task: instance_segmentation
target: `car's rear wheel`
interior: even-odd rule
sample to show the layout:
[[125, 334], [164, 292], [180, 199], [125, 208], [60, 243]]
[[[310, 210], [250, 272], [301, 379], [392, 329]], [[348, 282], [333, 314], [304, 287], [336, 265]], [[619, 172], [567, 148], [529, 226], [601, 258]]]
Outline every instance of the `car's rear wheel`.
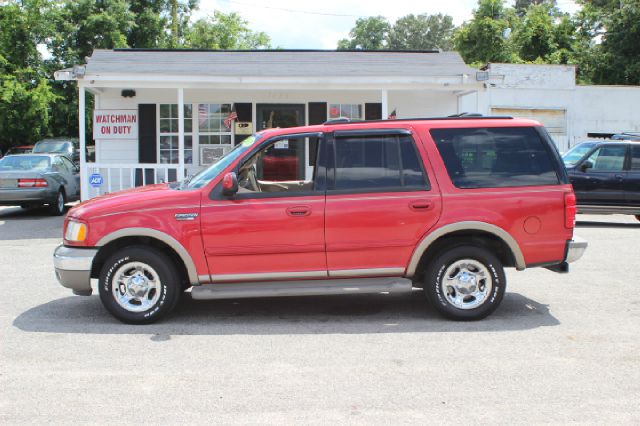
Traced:
[[640, 220], [640, 215], [635, 215], [635, 217], [639, 222]]
[[504, 295], [506, 287], [506, 278], [502, 264], [498, 258], [491, 252], [481, 247], [466, 245], [452, 248], [439, 254], [429, 265], [426, 271], [424, 290], [428, 299], [437, 311], [445, 317], [455, 320], [476, 320], [484, 318], [493, 312], [499, 305]]
[[102, 268], [99, 279], [99, 292], [102, 303], [110, 313], [123, 322], [133, 324], [144, 324], [156, 321], [168, 314], [175, 306], [179, 298], [181, 291], [179, 276], [171, 259], [163, 253], [153, 248], [138, 246], [133, 246], [122, 249], [107, 259]]
[[63, 214], [65, 209], [66, 198], [64, 190], [60, 189], [57, 194], [55, 200], [49, 204], [49, 212], [53, 215], [59, 216]]

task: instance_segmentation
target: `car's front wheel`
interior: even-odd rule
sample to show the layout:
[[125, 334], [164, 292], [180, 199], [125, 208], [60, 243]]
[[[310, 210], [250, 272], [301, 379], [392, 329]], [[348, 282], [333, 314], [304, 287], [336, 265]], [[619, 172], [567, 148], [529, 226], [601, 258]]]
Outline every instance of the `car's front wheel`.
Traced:
[[181, 291], [179, 276], [171, 259], [163, 253], [150, 247], [132, 246], [120, 250], [106, 260], [102, 268], [99, 279], [99, 292], [102, 303], [109, 312], [123, 322], [133, 324], [147, 324], [158, 320], [168, 314], [175, 306], [178, 301]]
[[499, 305], [504, 295], [506, 287], [506, 278], [501, 261], [491, 252], [482, 247], [466, 245], [452, 248], [439, 254], [430, 264], [426, 271], [424, 290], [428, 299], [438, 312], [444, 316], [454, 320], [476, 320], [484, 318], [493, 312]]

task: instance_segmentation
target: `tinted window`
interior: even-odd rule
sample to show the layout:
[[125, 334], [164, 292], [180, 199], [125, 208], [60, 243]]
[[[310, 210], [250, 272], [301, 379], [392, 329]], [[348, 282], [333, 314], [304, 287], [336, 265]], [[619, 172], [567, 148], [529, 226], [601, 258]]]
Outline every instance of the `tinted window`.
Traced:
[[465, 128], [463, 129], [433, 129], [431, 133], [447, 168], [449, 176], [456, 187], [463, 188], [513, 187], [535, 185], [551, 185], [559, 183], [552, 155], [535, 128]]
[[627, 148], [626, 144], [621, 144], [617, 145], [606, 145], [596, 150], [590, 155], [586, 161], [590, 161], [592, 164], [592, 170], [601, 171], [622, 171], [624, 167], [624, 162]]
[[631, 163], [631, 170], [634, 170], [639, 171], [640, 169], [640, 145], [634, 145], [636, 144], [632, 145], [631, 146], [631, 156], [632, 154]]
[[407, 135], [369, 135], [371, 136], [336, 137], [335, 160], [335, 190], [380, 190], [387, 188], [428, 189], [429, 185], [423, 171], [421, 162], [411, 137]]

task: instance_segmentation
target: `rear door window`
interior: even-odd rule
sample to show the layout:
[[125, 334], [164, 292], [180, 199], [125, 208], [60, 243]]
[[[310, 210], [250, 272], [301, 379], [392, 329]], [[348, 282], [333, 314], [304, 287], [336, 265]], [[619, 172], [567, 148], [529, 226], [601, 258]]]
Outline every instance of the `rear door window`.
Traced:
[[634, 144], [632, 145], [631, 146], [631, 161], [630, 168], [631, 170], [636, 172], [640, 171], [640, 145], [636, 145]]
[[433, 129], [431, 133], [453, 183], [457, 188], [482, 188], [551, 185], [559, 184], [555, 161], [549, 147], [546, 146], [539, 133], [533, 127], [512, 127], [508, 128], [467, 128]]
[[412, 190], [429, 190], [429, 184], [412, 137], [404, 134], [371, 134], [373, 135], [340, 136], [335, 138], [335, 177], [334, 190], [340, 191], [373, 192]]

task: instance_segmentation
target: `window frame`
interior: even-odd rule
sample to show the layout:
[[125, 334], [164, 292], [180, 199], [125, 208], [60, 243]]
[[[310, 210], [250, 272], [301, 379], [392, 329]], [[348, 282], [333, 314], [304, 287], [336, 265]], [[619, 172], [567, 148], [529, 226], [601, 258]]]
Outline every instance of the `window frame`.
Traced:
[[[167, 105], [171, 106], [174, 105], [178, 106], [178, 103], [156, 103], [156, 152], [157, 164], [175, 165], [179, 164], [179, 160], [175, 163], [170, 162], [165, 164], [161, 162], [161, 151], [168, 151], [165, 149], [161, 149], [161, 139], [163, 136], [178, 137], [179, 139], [179, 131], [162, 133], [161, 128], [161, 121], [163, 118], [161, 115], [161, 105]], [[186, 163], [186, 148], [185, 151], [185, 167], [199, 167], [199, 155], [196, 157], [195, 141], [196, 137], [196, 133], [194, 132], [195, 118], [193, 113], [194, 109], [194, 104], [190, 103], [183, 103], [185, 107], [189, 105], [191, 106], [191, 132], [184, 132], [184, 136], [191, 136], [192, 163]], [[180, 154], [179, 148], [168, 150], [171, 151], [176, 151], [178, 154], [178, 159]], [[185, 122], [189, 119], [186, 116], [182, 118]], [[164, 117], [166, 119], [173, 119], [173, 117]], [[198, 160], [196, 166], [196, 159]]]
[[[421, 152], [418, 148], [416, 135], [410, 129], [404, 128], [392, 128], [390, 129], [370, 129], [340, 130], [332, 132], [328, 140], [326, 152], [327, 158], [327, 172], [326, 176], [327, 182], [327, 195], [359, 194], [378, 193], [385, 193], [392, 192], [396, 193], [409, 192], [427, 192], [432, 191], [433, 187]], [[335, 189], [336, 181], [336, 171], [337, 157], [336, 142], [337, 138], [346, 137], [363, 137], [366, 136], [408, 136], [412, 147], [416, 155], [424, 180], [425, 186], [391, 186], [375, 188], [343, 189]], [[403, 165], [401, 155], [399, 158], [401, 170]]]
[[330, 120], [340, 118], [345, 116], [339, 115], [336, 117], [331, 117], [331, 107], [337, 105], [340, 111], [342, 111], [342, 106], [345, 105], [354, 106], [358, 105], [360, 114], [359, 118], [347, 117], [353, 120], [364, 120], [365, 110], [365, 103], [353, 103], [331, 102], [327, 102], [327, 119]]

